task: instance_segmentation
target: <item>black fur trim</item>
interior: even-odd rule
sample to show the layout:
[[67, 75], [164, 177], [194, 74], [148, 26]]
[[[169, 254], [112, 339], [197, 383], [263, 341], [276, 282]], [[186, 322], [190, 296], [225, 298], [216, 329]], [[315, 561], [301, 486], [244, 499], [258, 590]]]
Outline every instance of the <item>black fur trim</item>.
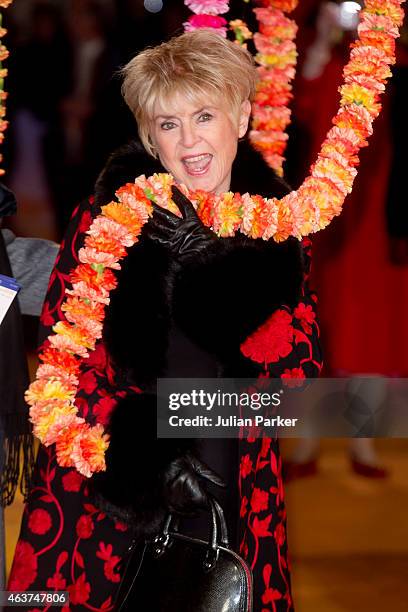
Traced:
[[183, 456], [188, 452], [196, 452], [196, 441], [189, 439], [157, 439], [156, 428], [156, 396], [149, 394], [140, 394], [129, 397], [120, 401], [113, 413], [108, 431], [111, 437], [109, 447], [106, 453], [106, 471], [94, 474], [89, 482], [90, 491], [99, 507], [114, 517], [131, 524], [144, 535], [155, 534], [167, 512], [162, 496], [161, 484], [163, 472], [172, 461]]
[[232, 173], [230, 190], [242, 194], [247, 192], [253, 195], [260, 195], [263, 197], [274, 197], [281, 198], [288, 194], [291, 190], [290, 186], [281, 178], [268, 166], [259, 152], [255, 151], [248, 141], [245, 139], [239, 143], [237, 155], [232, 166]]
[[165, 172], [160, 162], [148, 154], [141, 143], [137, 139], [117, 149], [110, 157], [105, 167], [102, 171], [97, 180], [95, 187], [95, 201], [96, 205], [100, 206], [109, 202], [114, 198], [116, 190], [128, 182], [134, 182], [135, 178], [143, 174], [147, 176], [157, 172]]
[[219, 357], [224, 362], [238, 354], [240, 344], [268, 318], [274, 310], [283, 304], [294, 307], [300, 299], [303, 274], [300, 242], [295, 239], [290, 239], [280, 244], [251, 239], [241, 236], [219, 240], [203, 257], [189, 264], [179, 274], [174, 287], [173, 310], [175, 319], [180, 328], [201, 347]]
[[167, 348], [167, 341], [170, 324], [171, 262], [162, 247], [142, 237], [139, 243], [130, 249], [128, 255], [122, 262], [122, 268], [118, 273], [119, 286], [111, 293], [111, 301], [104, 320], [103, 336], [108, 352], [119, 375], [129, 384], [138, 384], [145, 388], [156, 383], [156, 378], [163, 373]]

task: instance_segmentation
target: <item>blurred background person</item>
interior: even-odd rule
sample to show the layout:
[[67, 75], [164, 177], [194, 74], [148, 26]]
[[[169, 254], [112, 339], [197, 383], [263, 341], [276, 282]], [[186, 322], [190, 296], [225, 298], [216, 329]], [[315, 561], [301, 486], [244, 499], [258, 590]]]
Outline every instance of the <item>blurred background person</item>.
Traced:
[[56, 153], [50, 150], [50, 140], [57, 121], [59, 104], [68, 90], [69, 58], [67, 41], [63, 24], [62, 10], [55, 4], [42, 0], [31, 5], [27, 17], [29, 26], [25, 31], [14, 30], [16, 45], [12, 52], [8, 63], [9, 75], [7, 86], [10, 92], [8, 108], [8, 116], [10, 120], [10, 129], [7, 140], [11, 153], [11, 165], [8, 181], [16, 196], [24, 213], [15, 220], [13, 227], [20, 234], [29, 235], [33, 234], [47, 238], [53, 238], [56, 232], [51, 184], [52, 160]]

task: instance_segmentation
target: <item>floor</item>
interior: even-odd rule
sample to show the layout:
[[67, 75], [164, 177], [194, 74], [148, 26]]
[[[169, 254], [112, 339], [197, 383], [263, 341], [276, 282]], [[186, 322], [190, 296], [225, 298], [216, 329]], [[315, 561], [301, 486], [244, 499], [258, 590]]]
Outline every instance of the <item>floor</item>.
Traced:
[[[377, 442], [382, 459], [391, 472], [390, 478], [385, 481], [371, 481], [351, 474], [347, 460], [345, 440], [327, 440], [322, 443], [322, 452], [318, 475], [290, 483], [286, 489], [286, 494], [289, 522], [289, 536], [293, 570], [293, 588], [297, 612], [398, 612], [405, 612], [408, 607], [408, 522], [406, 518], [408, 503], [408, 440], [382, 440]], [[22, 504], [20, 497], [6, 510], [7, 564], [9, 568], [18, 533]], [[293, 441], [284, 440], [282, 453], [287, 454]]]

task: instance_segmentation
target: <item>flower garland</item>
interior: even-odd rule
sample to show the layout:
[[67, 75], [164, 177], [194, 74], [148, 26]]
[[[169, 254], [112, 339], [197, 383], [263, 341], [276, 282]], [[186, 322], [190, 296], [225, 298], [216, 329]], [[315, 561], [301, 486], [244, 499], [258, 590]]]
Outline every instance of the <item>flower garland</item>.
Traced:
[[[36, 379], [30, 386], [26, 394], [35, 435], [47, 446], [55, 443], [58, 463], [64, 467], [74, 467], [85, 476], [105, 469], [105, 453], [109, 442], [101, 424], [91, 426], [78, 415], [75, 398], [79, 382], [81, 360], [88, 357], [101, 337], [105, 308], [109, 301], [109, 292], [118, 285], [113, 270], [120, 269], [120, 260], [126, 256], [126, 249], [137, 242], [143, 226], [152, 214], [152, 201], [178, 214], [178, 210], [171, 198], [172, 177], [165, 173], [148, 178], [142, 176], [116, 191], [117, 200], [107, 204], [88, 230], [85, 245], [79, 252], [80, 263], [71, 274], [72, 289], [66, 289], [67, 296], [62, 307], [66, 318], [55, 325], [47, 347], [41, 355]], [[367, 144], [366, 139], [372, 132], [372, 124], [380, 109], [379, 98], [391, 73], [389, 66], [395, 62], [395, 39], [403, 19], [402, 0], [367, 0], [358, 29], [359, 38], [352, 46], [351, 59], [344, 69], [345, 84], [340, 88], [341, 97], [340, 108], [309, 176], [300, 188], [281, 199], [265, 199], [256, 195], [227, 193], [219, 196], [198, 191], [189, 193], [183, 186], [184, 193], [192, 200], [203, 223], [211, 228], [221, 237], [232, 236], [239, 231], [253, 238], [284, 240], [292, 235], [299, 238], [323, 228], [341, 211], [346, 195], [350, 193], [357, 169], [359, 149]]]
[[[5, 119], [6, 112], [5, 101], [7, 97], [7, 94], [4, 90], [4, 80], [7, 75], [7, 69], [3, 68], [2, 62], [7, 59], [9, 55], [7, 48], [1, 43], [1, 39], [6, 35], [7, 31], [6, 29], [2, 27], [2, 15], [0, 12], [0, 144], [2, 144], [4, 140], [4, 133], [8, 126], [8, 122]], [[12, 0], [0, 0], [0, 8], [7, 8], [12, 2]], [[4, 174], [4, 169], [0, 169], [0, 176]], [[3, 158], [0, 153], [0, 163], [2, 162]]]
[[249, 138], [254, 148], [261, 152], [268, 165], [276, 171], [279, 176], [283, 176], [284, 153], [288, 138], [286, 129], [290, 122], [291, 112], [288, 105], [293, 96], [291, 92], [292, 88], [291, 82], [294, 78], [297, 55], [296, 46], [294, 41], [297, 31], [297, 27], [294, 21], [285, 16], [284, 12], [291, 13], [296, 7], [299, 0], [260, 0], [261, 8], [255, 8], [254, 12], [259, 23], [259, 32], [254, 35], [254, 42], [257, 52], [255, 59], [259, 65], [258, 70], [259, 80], [252, 110], [253, 119]]
[[252, 33], [245, 22], [239, 19], [229, 21], [229, 28], [234, 34], [235, 38], [235, 42], [247, 49], [246, 41], [253, 38], [253, 34]]
[[185, 0], [184, 4], [195, 14], [189, 17], [188, 21], [183, 24], [185, 31], [192, 31], [201, 28], [210, 28], [215, 30], [221, 35], [225, 37], [227, 36], [227, 27], [228, 23], [226, 19], [220, 15], [227, 13], [229, 10], [229, 4], [228, 0]]

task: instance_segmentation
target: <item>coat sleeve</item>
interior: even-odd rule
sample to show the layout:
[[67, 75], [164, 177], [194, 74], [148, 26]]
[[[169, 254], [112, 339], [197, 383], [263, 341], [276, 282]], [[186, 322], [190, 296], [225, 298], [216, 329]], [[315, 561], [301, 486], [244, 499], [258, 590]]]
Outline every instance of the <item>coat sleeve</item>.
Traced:
[[173, 312], [177, 324], [200, 346], [225, 361], [238, 351], [243, 340], [260, 326], [272, 312], [282, 305], [295, 306], [301, 295], [304, 266], [302, 251], [299, 241], [293, 238], [279, 244], [272, 241], [254, 240], [241, 235], [236, 237], [218, 240], [199, 258], [182, 268], [176, 278], [174, 289]]
[[[187, 451], [196, 452], [195, 441], [190, 439], [157, 439], [156, 398], [156, 378], [164, 373], [167, 348], [167, 339], [170, 323], [171, 289], [169, 283], [171, 277], [169, 257], [162, 249], [150, 241], [141, 239], [137, 247], [130, 249], [127, 257], [122, 263], [122, 268], [118, 273], [118, 286], [111, 294], [111, 301], [104, 320], [103, 340], [115, 373], [118, 386], [126, 390], [128, 395], [120, 400], [113, 410], [107, 428], [110, 438], [110, 444], [106, 456], [106, 471], [94, 475], [90, 482], [98, 506], [110, 514], [123, 520], [145, 535], [155, 533], [161, 524], [166, 513], [162, 490], [163, 472], [171, 462], [182, 457]], [[143, 392], [137, 393], [130, 389], [136, 387]]]
[[114, 410], [109, 424], [110, 444], [106, 454], [106, 471], [94, 474], [90, 481], [90, 486], [99, 507], [112, 516], [132, 525], [136, 535], [141, 534], [147, 536], [156, 533], [162, 523], [167, 511], [163, 497], [163, 473], [172, 461], [181, 457], [188, 451], [195, 452], [195, 441], [190, 439], [157, 439], [156, 428], [156, 395], [141, 393], [131, 395], [121, 400]]

